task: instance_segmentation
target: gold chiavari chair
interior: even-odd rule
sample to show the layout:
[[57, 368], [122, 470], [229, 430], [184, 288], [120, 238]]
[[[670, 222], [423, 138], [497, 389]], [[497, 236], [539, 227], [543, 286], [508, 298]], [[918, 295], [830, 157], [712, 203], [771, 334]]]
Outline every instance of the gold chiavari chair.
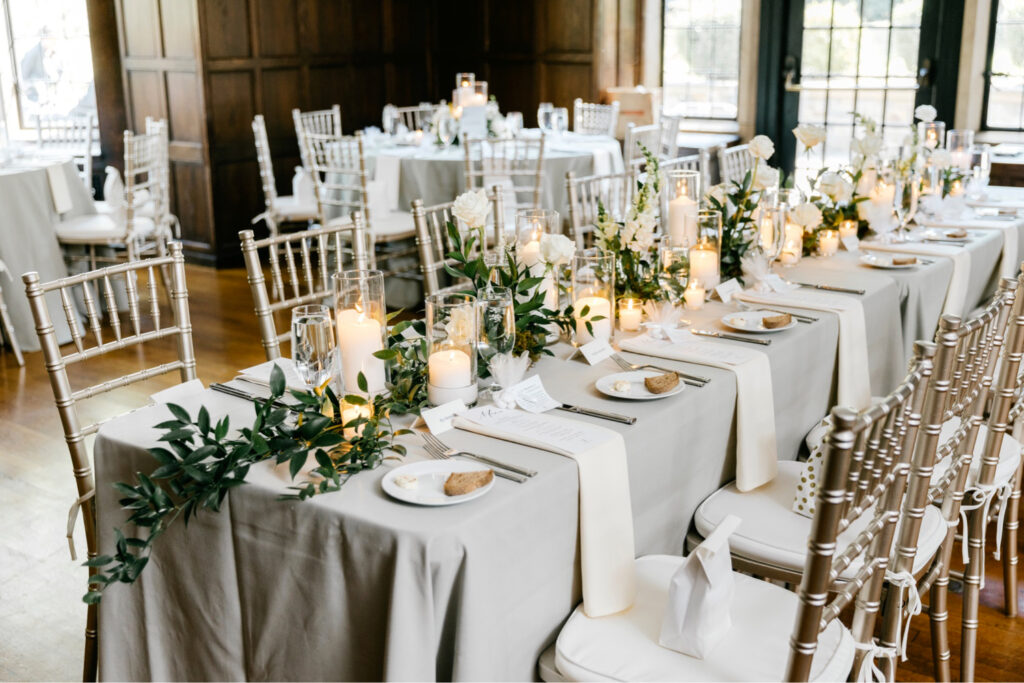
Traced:
[[753, 169], [756, 164], [756, 160], [749, 150], [748, 144], [729, 147], [721, 146], [717, 151], [719, 166], [719, 178], [721, 183], [742, 182], [746, 174]]
[[950, 664], [951, 656], [947, 629], [948, 591], [952, 554], [958, 527], [963, 519], [964, 560], [960, 680], [973, 680], [978, 622], [979, 594], [984, 574], [984, 538], [992, 510], [990, 506], [1002, 488], [1013, 486], [1020, 467], [1020, 445], [1009, 433], [1009, 418], [1024, 350], [1024, 274], [1016, 280], [1005, 278], [992, 302], [959, 329], [954, 338], [940, 327], [938, 342], [957, 348], [941, 433], [942, 440], [927, 500], [940, 506], [947, 525], [947, 535], [931, 567], [916, 585], [919, 593], [930, 592], [929, 609], [936, 680], [947, 681], [951, 679]]
[[570, 236], [580, 249], [585, 247], [597, 221], [599, 204], [603, 206], [613, 220], [624, 220], [633, 198], [638, 172], [632, 169], [620, 173], [588, 176], [577, 178], [572, 171], [566, 173], [566, 184], [569, 203], [569, 218]]
[[[447, 227], [448, 221], [452, 222], [458, 227], [463, 240], [470, 235], [470, 231], [462, 222], [455, 218], [452, 212], [454, 201], [425, 208], [421, 199], [415, 199], [411, 204], [412, 215], [416, 231], [416, 240], [420, 258], [420, 271], [423, 282], [424, 294], [428, 295], [446, 291], [461, 291], [466, 283], [456, 283], [442, 288], [440, 275], [445, 272], [445, 265], [454, 265], [455, 261], [447, 257], [454, 249]], [[501, 244], [506, 239], [503, 208], [504, 197], [499, 187], [493, 187], [491, 196], [492, 229], [485, 229], [485, 238], [488, 242]], [[474, 248], [474, 253], [487, 252], [487, 246], [478, 239]], [[500, 254], [504, 253], [504, 249], [499, 246], [495, 253]]]
[[[95, 483], [86, 437], [96, 433], [103, 422], [83, 425], [78, 408], [79, 402], [113, 390], [169, 373], [178, 372], [182, 383], [196, 378], [196, 370], [183, 257], [180, 243], [170, 243], [170, 254], [149, 260], [128, 262], [42, 284], [36, 272], [26, 273], [23, 277], [57, 408], [70, 454], [79, 496], [69, 514], [68, 535], [73, 560], [75, 555], [71, 537], [79, 508], [82, 514], [89, 558], [97, 557], [98, 551], [94, 497]], [[176, 341], [177, 360], [137, 371], [102, 383], [74, 390], [68, 375], [68, 366], [88, 361], [109, 353], [170, 337]], [[95, 680], [97, 668], [97, 604], [88, 606], [83, 679]], [[50, 292], [58, 296], [72, 334], [74, 349], [65, 354], [59, 347], [46, 299]], [[171, 324], [163, 327], [156, 284], [156, 273], [166, 266], [170, 272], [169, 283]], [[117, 308], [115, 282], [123, 278], [127, 301], [127, 320], [123, 325]], [[89, 332], [81, 333], [74, 303], [76, 288], [84, 301]], [[148, 312], [144, 310], [138, 277], [141, 272], [147, 274]], [[108, 312], [109, 335], [105, 339], [99, 309], [104, 304]], [[89, 576], [96, 574], [96, 568], [90, 568]], [[91, 332], [93, 343], [87, 338]]]
[[304, 139], [307, 134], [342, 136], [341, 113], [340, 106], [336, 104], [329, 109], [301, 112], [297, 107], [292, 110], [293, 121], [303, 167], [308, 170], [312, 168], [307, 155]]
[[628, 124], [625, 138], [624, 150], [626, 164], [635, 166], [644, 162], [644, 157], [640, 146], [641, 144], [659, 159], [668, 159], [677, 156], [678, 150], [678, 143], [677, 138], [682, 117], [662, 115], [657, 123], [639, 126], [632, 124]]
[[[364, 270], [368, 268], [368, 239], [365, 221], [359, 212], [353, 212], [350, 223], [334, 222], [329, 226], [256, 240], [252, 230], [241, 230], [239, 236], [262, 342], [268, 361], [281, 357], [280, 344], [289, 339], [289, 330], [286, 323], [284, 332], [278, 333], [274, 315], [300, 305], [322, 302], [332, 296], [331, 275], [347, 269]], [[266, 266], [270, 271], [271, 287], [275, 300], [271, 303], [264, 272]], [[345, 254], [351, 254], [349, 268], [345, 267]], [[261, 253], [265, 249], [265, 263]]]
[[620, 103], [616, 101], [609, 104], [588, 103], [577, 97], [574, 101], [573, 114], [574, 118], [573, 125], [573, 131], [578, 133], [596, 135], [606, 135], [614, 137], [618, 121]]
[[689, 170], [699, 172], [702, 191], [710, 187], [711, 183], [710, 164], [710, 158], [707, 150], [701, 150], [698, 154], [683, 156], [659, 161], [659, 167], [661, 171], [666, 172], [673, 170]]
[[[135, 134], [130, 131], [124, 131], [124, 149], [125, 159], [123, 201], [103, 213], [81, 215], [57, 223], [55, 230], [60, 244], [86, 248], [85, 255], [69, 254], [70, 261], [88, 258], [90, 270], [95, 270], [99, 262], [133, 261], [148, 254], [163, 256], [167, 254], [168, 226], [157, 220], [166, 213], [161, 205], [167, 198], [161, 187], [163, 156], [162, 147], [166, 145], [165, 137], [159, 131], [151, 134]], [[114, 256], [106, 255], [97, 250], [114, 249]]]
[[[638, 595], [632, 608], [615, 615], [590, 620], [578, 607], [562, 630], [555, 645], [553, 665], [557, 673], [571, 680], [613, 679], [618, 680], [845, 680], [852, 670], [872, 666], [876, 648], [872, 636], [898, 519], [908, 526], [929, 506], [922, 500], [916, 508], [906, 493], [908, 477], [916, 488], [927, 488], [928, 476], [919, 464], [929, 462], [935, 453], [912, 449], [923, 405], [943, 405], [944, 395], [930, 393], [935, 345], [919, 342], [907, 377], [896, 390], [877, 405], [860, 413], [839, 406], [831, 411], [831, 423], [824, 442], [824, 465], [814, 519], [804, 526], [802, 570], [796, 573], [801, 585], [797, 593], [734, 571], [735, 589], [731, 610], [733, 624], [728, 636], [702, 660], [661, 648], [656, 639], [666, 609], [669, 582], [683, 559], [669, 556], [642, 557], [637, 562]], [[852, 609], [853, 634], [842, 623], [839, 616]], [[550, 681], [551, 659], [542, 657], [541, 675]], [[740, 528], [755, 521], [743, 510], [732, 511], [743, 518]]]
[[307, 223], [317, 219], [319, 214], [316, 203], [303, 203], [302, 198], [295, 196], [281, 196], [277, 194], [276, 181], [264, 117], [259, 114], [254, 117], [252, 124], [264, 196], [265, 211], [251, 220], [254, 225], [262, 219], [266, 223], [271, 236], [277, 236], [279, 225], [283, 223]]
[[500, 185], [506, 195], [505, 204], [510, 209], [541, 208], [541, 195], [544, 172], [544, 159], [545, 137], [533, 139], [511, 138], [486, 139], [466, 137], [463, 141], [465, 186], [467, 191]]
[[93, 192], [93, 151], [98, 142], [98, 126], [95, 114], [64, 116], [40, 115], [37, 119], [37, 144], [40, 150], [70, 153], [79, 173], [80, 178], [91, 196]]
[[[6, 304], [3, 298], [3, 294], [2, 287], [0, 287], [0, 323], [1, 341], [5, 338], [19, 366], [24, 366], [24, 360], [22, 352], [14, 331], [13, 324], [10, 318]], [[9, 270], [4, 262], [0, 259], [0, 276], [6, 275], [10, 279]]]
[[167, 120], [150, 117], [145, 117], [146, 135], [156, 135], [160, 137], [160, 143], [158, 147], [159, 160], [157, 166], [157, 181], [153, 187], [153, 191], [160, 194], [151, 205], [154, 210], [160, 212], [153, 217], [163, 233], [176, 239], [180, 239], [180, 223], [178, 219], [170, 210], [170, 171], [169, 148], [169, 134]]
[[[434, 110], [434, 105], [428, 102], [424, 102], [417, 105], [401, 107], [389, 104], [385, 106], [385, 120], [389, 114], [409, 131], [421, 130], [425, 131], [429, 130]], [[392, 131], [385, 130], [385, 134]]]

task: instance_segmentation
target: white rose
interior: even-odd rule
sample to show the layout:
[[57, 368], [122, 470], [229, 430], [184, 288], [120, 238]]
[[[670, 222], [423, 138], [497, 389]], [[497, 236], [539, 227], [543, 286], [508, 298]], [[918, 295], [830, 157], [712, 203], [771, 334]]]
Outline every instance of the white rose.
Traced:
[[823, 217], [820, 209], [814, 204], [810, 202], [804, 202], [790, 211], [790, 220], [794, 223], [802, 226], [806, 229], [812, 229], [818, 226], [821, 222]]
[[792, 131], [795, 136], [808, 151], [825, 140], [826, 136], [826, 131], [824, 126], [804, 123], [799, 125]]
[[766, 160], [772, 156], [775, 150], [774, 144], [768, 136], [760, 135], [756, 135], [748, 144], [748, 148], [751, 154], [755, 157], [762, 160]]
[[841, 179], [839, 188], [833, 198], [837, 204], [844, 204], [849, 202], [853, 199], [854, 188], [852, 182], [842, 177]]
[[465, 192], [457, 197], [453, 204], [452, 211], [453, 215], [462, 221], [471, 228], [479, 228], [485, 226], [489, 209], [489, 202], [485, 190], [481, 190]]
[[758, 161], [752, 182], [752, 190], [759, 191], [776, 187], [779, 181], [779, 173], [778, 169], [773, 168], [766, 163], [763, 159]]
[[875, 132], [870, 132], [865, 135], [861, 142], [861, 149], [863, 150], [864, 156], [872, 156], [878, 153], [883, 148], [883, 141], [882, 136]]
[[545, 233], [540, 240], [540, 254], [542, 261], [549, 265], [555, 266], [567, 264], [575, 252], [575, 244], [567, 236], [560, 234], [549, 234]]
[[492, 131], [495, 137], [506, 137], [507, 129], [505, 117], [499, 115], [490, 121], [491, 132]]
[[937, 110], [931, 105], [924, 104], [917, 107], [914, 112], [915, 119], [925, 122], [933, 122], [937, 115]]
[[818, 189], [825, 195], [836, 201], [836, 195], [840, 192], [843, 179], [838, 173], [832, 172], [825, 172], [820, 178], [818, 182]]
[[628, 245], [629, 249], [635, 252], [645, 252], [650, 250], [654, 244], [654, 231], [653, 227], [647, 227], [642, 225], [638, 225], [632, 241]]
[[935, 167], [944, 170], [948, 168], [952, 165], [952, 159], [950, 151], [944, 148], [942, 149], [937, 149], [932, 151], [929, 158], [929, 163]]
[[471, 339], [475, 322], [472, 305], [455, 307], [452, 311], [449, 320], [445, 325], [445, 330], [449, 341], [456, 346], [461, 346], [467, 343]]

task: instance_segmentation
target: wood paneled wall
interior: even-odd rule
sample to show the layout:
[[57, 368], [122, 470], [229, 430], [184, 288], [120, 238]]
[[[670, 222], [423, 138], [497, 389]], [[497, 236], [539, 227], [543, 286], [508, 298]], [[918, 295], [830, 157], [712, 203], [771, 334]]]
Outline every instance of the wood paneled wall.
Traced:
[[[533, 125], [537, 103], [547, 101], [570, 108], [574, 97], [597, 99], [604, 88], [633, 80], [632, 55], [619, 53], [635, 43], [620, 39], [620, 17], [629, 17], [636, 0], [248, 0], [107, 0], [116, 3], [128, 126], [143, 129], [146, 115], [168, 117], [172, 144], [175, 207], [190, 257], [226, 265], [240, 262], [237, 234], [264, 206], [250, 123], [256, 113], [265, 115], [279, 190], [289, 195], [292, 170], [299, 162], [290, 109], [320, 109], [339, 102], [346, 133], [378, 122], [385, 103], [404, 105], [450, 98], [455, 72], [474, 70], [498, 98], [503, 110], [523, 111], [527, 125]], [[634, 32], [633, 21], [622, 27]]]

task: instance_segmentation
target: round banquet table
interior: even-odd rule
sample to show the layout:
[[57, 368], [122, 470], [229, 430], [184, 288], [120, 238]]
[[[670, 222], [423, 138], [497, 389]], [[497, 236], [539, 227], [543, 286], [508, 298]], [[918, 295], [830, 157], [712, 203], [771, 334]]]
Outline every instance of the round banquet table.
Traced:
[[[449, 202], [465, 190], [464, 153], [460, 145], [443, 148], [430, 144], [420, 146], [398, 145], [389, 137], [377, 134], [366, 136], [366, 164], [377, 189], [371, 191], [371, 209], [408, 212], [413, 199], [422, 199], [427, 206]], [[548, 136], [544, 150], [541, 207], [556, 209], [564, 219], [568, 217], [568, 199], [565, 184], [566, 173], [571, 171], [579, 176], [622, 172], [624, 166], [619, 142], [610, 136], [586, 135], [571, 133]], [[525, 130], [522, 136], [535, 139], [540, 133], [536, 130]]]
[[[59, 176], [52, 181], [47, 169], [56, 165], [52, 160], [25, 161], [0, 169], [0, 251], [0, 259], [6, 263], [11, 279], [0, 282], [18, 342], [24, 351], [35, 351], [40, 349], [35, 326], [21, 280], [22, 273], [38, 271], [42, 283], [68, 276], [68, 272], [54, 227], [59, 220], [96, 212], [93, 202], [79, 177], [73, 161], [56, 162], [57, 172], [63, 174], [63, 183]], [[67, 343], [72, 339], [64, 315], [51, 313], [59, 344]], [[70, 201], [70, 209], [58, 214], [54, 198], [57, 194], [50, 183], [59, 183], [65, 187]], [[62, 311], [59, 294], [51, 291], [47, 296], [50, 312]]]

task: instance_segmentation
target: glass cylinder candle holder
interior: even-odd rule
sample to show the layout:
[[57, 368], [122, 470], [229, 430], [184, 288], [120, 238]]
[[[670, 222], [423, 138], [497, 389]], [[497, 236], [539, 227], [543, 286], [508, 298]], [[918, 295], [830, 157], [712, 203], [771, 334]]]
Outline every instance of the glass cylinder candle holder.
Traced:
[[689, 251], [687, 247], [669, 243], [659, 246], [659, 257], [658, 275], [661, 288], [669, 294], [671, 300], [677, 303], [683, 299], [683, 294], [689, 279]]
[[637, 331], [640, 327], [643, 315], [643, 301], [637, 298], [627, 297], [623, 297], [618, 300], [618, 307], [619, 328], [623, 331]]
[[783, 246], [783, 235], [786, 211], [782, 208], [768, 205], [763, 205], [758, 207], [756, 214], [757, 238], [766, 255], [771, 259], [777, 258]]
[[684, 299], [685, 307], [690, 310], [698, 310], [702, 308], [704, 304], [706, 295], [706, 290], [699, 280], [691, 279], [684, 293]]
[[[386, 390], [386, 363], [373, 355], [386, 347], [387, 324], [383, 273], [378, 270], [350, 270], [332, 275], [338, 353], [341, 369], [341, 395], [347, 394], [376, 395]], [[359, 387], [358, 378], [361, 372], [366, 381], [366, 391]]]
[[946, 147], [950, 153], [952, 165], [965, 171], [971, 169], [971, 148], [974, 143], [974, 131], [970, 129], [954, 129], [947, 132], [946, 140]]
[[472, 87], [476, 83], [475, 73], [469, 72], [461, 72], [456, 74], [456, 88]]
[[479, 329], [478, 336], [478, 349], [480, 361], [489, 366], [490, 358], [497, 354], [512, 352], [516, 334], [513, 293], [508, 287], [491, 286], [477, 292]]
[[700, 281], [703, 286], [708, 289], [714, 289], [720, 282], [720, 256], [722, 229], [722, 219], [720, 211], [698, 211], [697, 224], [697, 241], [689, 250], [689, 277]]
[[485, 81], [476, 81], [473, 85], [473, 96], [470, 104], [477, 106], [482, 106], [487, 104], [488, 98], [488, 83]]
[[990, 180], [991, 168], [991, 158], [990, 145], [986, 144], [973, 145], [971, 149], [972, 159], [971, 174], [968, 180], [970, 188], [970, 194], [977, 198], [983, 193], [984, 188], [988, 186]]
[[531, 275], [538, 277], [542, 275], [544, 270], [544, 263], [541, 257], [540, 245], [542, 238], [545, 234], [557, 234], [559, 230], [559, 215], [557, 211], [548, 209], [517, 209], [515, 215], [515, 224], [516, 228], [515, 247], [518, 262], [524, 267], [529, 268]]
[[818, 231], [818, 250], [820, 255], [827, 257], [835, 255], [838, 251], [839, 247], [839, 235], [838, 230], [826, 229]]
[[858, 221], [853, 219], [847, 219], [840, 222], [838, 231], [840, 241], [851, 237], [856, 237], [858, 233], [859, 225]]
[[550, 102], [542, 102], [538, 105], [537, 114], [537, 124], [540, 131], [549, 132], [553, 129], [553, 122], [552, 118], [554, 110], [554, 105]]
[[428, 349], [428, 402], [435, 406], [459, 399], [467, 405], [475, 404], [478, 395], [477, 382], [478, 305], [476, 297], [466, 294], [432, 294], [425, 299], [425, 314]]
[[615, 296], [615, 258], [613, 254], [597, 249], [577, 250], [573, 258], [572, 271], [572, 301], [575, 330], [574, 342], [579, 346], [597, 339], [611, 340], [615, 315], [614, 306]]
[[662, 215], [668, 216], [667, 227], [664, 235], [673, 246], [689, 247], [697, 242], [697, 216], [699, 209], [699, 200], [701, 196], [700, 175], [698, 171], [678, 169], [667, 171], [664, 185]]
[[784, 226], [782, 247], [778, 257], [779, 262], [785, 266], [792, 266], [799, 262], [802, 256], [803, 246], [803, 226], [792, 222], [787, 219]]
[[942, 146], [946, 131], [945, 123], [941, 121], [934, 121], [930, 122], [920, 121], [917, 125], [919, 142], [925, 149], [935, 149]]

